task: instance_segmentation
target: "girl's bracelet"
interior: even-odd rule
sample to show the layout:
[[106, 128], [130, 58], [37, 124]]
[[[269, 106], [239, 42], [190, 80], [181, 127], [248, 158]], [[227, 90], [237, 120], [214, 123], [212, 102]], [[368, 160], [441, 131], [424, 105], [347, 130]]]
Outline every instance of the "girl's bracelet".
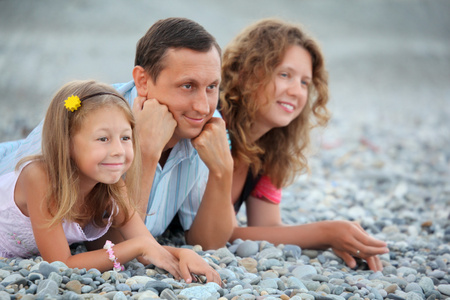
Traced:
[[103, 248], [105, 249], [109, 256], [109, 259], [112, 263], [113, 261], [113, 270], [118, 272], [124, 270], [124, 267], [119, 263], [117, 258], [114, 254], [113, 246], [116, 245], [109, 240], [107, 240]]

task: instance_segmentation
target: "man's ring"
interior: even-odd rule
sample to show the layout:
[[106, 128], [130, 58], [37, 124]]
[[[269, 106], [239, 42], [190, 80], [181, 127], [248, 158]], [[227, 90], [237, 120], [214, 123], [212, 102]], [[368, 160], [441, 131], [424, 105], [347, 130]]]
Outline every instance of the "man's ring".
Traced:
[[360, 252], [360, 250], [357, 250], [356, 252], [356, 256], [359, 256]]

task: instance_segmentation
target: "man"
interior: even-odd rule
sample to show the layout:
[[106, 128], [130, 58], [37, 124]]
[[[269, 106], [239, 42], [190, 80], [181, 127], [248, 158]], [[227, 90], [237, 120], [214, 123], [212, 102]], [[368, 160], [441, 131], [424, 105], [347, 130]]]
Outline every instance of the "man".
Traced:
[[[220, 118], [212, 118], [218, 99], [218, 89], [221, 77], [221, 50], [214, 38], [200, 25], [190, 20], [182, 18], [168, 18], [155, 23], [139, 41], [137, 45], [135, 64], [132, 74], [134, 80], [128, 83], [114, 85], [117, 90], [122, 93], [132, 106], [136, 121], [141, 146], [142, 166], [141, 196], [138, 202], [138, 208], [147, 227], [154, 236], [161, 235], [178, 213], [188, 244], [199, 244], [206, 248], [216, 248], [224, 246], [232, 233], [234, 212], [231, 203], [231, 187], [233, 164], [226, 135], [225, 122]], [[5, 143], [0, 146], [0, 155], [6, 153], [0, 164], [0, 173], [11, 170], [16, 161], [25, 155], [40, 151], [40, 139], [42, 126], [40, 124], [20, 145], [16, 142]]]

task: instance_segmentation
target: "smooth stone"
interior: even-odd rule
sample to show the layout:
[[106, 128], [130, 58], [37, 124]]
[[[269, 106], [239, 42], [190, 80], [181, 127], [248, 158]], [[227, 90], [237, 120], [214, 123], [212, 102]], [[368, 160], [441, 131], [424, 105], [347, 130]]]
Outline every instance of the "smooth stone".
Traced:
[[308, 280], [302, 280], [302, 282], [306, 287], [308, 291], [313, 291], [317, 290], [320, 286], [320, 283], [316, 281]]
[[59, 273], [59, 271], [57, 267], [48, 263], [49, 262], [43, 261], [39, 264], [39, 272], [47, 278], [51, 272]]
[[412, 282], [413, 283], [409, 283], [405, 288], [405, 292], [416, 292], [423, 295], [423, 291], [421, 287], [418, 283]]
[[85, 285], [89, 285], [93, 283], [94, 282], [93, 278], [87, 277], [83, 277], [81, 283]]
[[28, 269], [35, 265], [36, 264], [33, 260], [25, 259], [23, 260], [21, 260], [18, 264], [19, 268], [24, 269]]
[[434, 290], [427, 292], [425, 295], [425, 296], [427, 299], [431, 297], [431, 298], [440, 299], [442, 295], [441, 294], [440, 292], [436, 290]]
[[72, 291], [66, 291], [63, 295], [63, 299], [68, 300], [80, 300], [80, 295]]
[[272, 270], [268, 270], [270, 271], [265, 271], [262, 275], [261, 273], [261, 278], [262, 280], [278, 278], [279, 276], [280, 275], [276, 272]]
[[162, 281], [158, 281], [154, 280], [156, 281], [149, 281], [145, 284], [144, 288], [145, 290], [149, 289], [153, 289], [157, 291], [160, 293], [165, 289], [172, 289], [172, 285]]
[[81, 294], [82, 285], [80, 281], [76, 280], [71, 280], [66, 284], [66, 288], [69, 290], [74, 292], [78, 294]]
[[150, 290], [146, 290], [148, 291], [141, 292], [134, 295], [133, 295], [132, 299], [136, 299], [141, 300], [149, 299], [158, 298], [158, 294]]
[[134, 284], [141, 284], [145, 285], [148, 282], [152, 280], [152, 278], [145, 276], [134, 276], [130, 278], [129, 278], [124, 282], [129, 285]]
[[325, 284], [321, 284], [323, 285], [320, 285], [318, 289], [317, 288], [316, 292], [322, 292], [327, 294], [331, 294], [331, 290], [329, 286]]
[[399, 276], [406, 277], [411, 274], [416, 275], [418, 271], [412, 268], [406, 267], [401, 267], [397, 269], [397, 273]]
[[118, 291], [114, 296], [112, 300], [125, 300], [129, 299], [127, 297], [123, 292], [124, 291]]
[[410, 283], [414, 283], [415, 282], [417, 277], [413, 274], [409, 274], [409, 275], [405, 277], [405, 280]]
[[82, 285], [81, 292], [82, 293], [90, 293], [94, 288], [92, 286], [88, 285], [84, 285], [83, 287]]
[[311, 278], [311, 280], [316, 281], [325, 282], [329, 282], [329, 278], [327, 276], [319, 275], [313, 275]]
[[384, 267], [382, 272], [384, 276], [393, 275], [397, 275], [397, 269], [393, 266], [388, 266]]
[[257, 271], [257, 267], [258, 263], [254, 258], [248, 257], [246, 257], [238, 261], [238, 264], [244, 267], [247, 271], [248, 272], [252, 273], [256, 273]]
[[61, 285], [63, 277], [60, 275], [54, 272], [52, 272], [48, 277], [48, 279], [50, 279], [56, 282], [58, 286]]
[[25, 279], [22, 275], [15, 273], [17, 274], [12, 274], [7, 276], [7, 277], [2, 280], [1, 284], [4, 286], [6, 286], [20, 280]]
[[302, 250], [299, 246], [295, 245], [288, 244], [284, 246], [283, 251], [284, 254], [286, 258], [292, 257], [292, 258], [296, 259], [296, 260], [300, 258], [302, 254]]
[[218, 270], [218, 272], [222, 280], [226, 280], [229, 281], [233, 280], [237, 278], [235, 273], [229, 269], [220, 269], [222, 270]]
[[46, 279], [42, 281], [41, 281], [38, 286], [37, 289], [37, 296], [43, 296], [48, 295], [53, 296], [57, 295], [59, 290], [57, 285], [56, 282], [50, 279]]
[[311, 259], [316, 258], [318, 256], [319, 252], [319, 251], [316, 250], [304, 249], [302, 251], [303, 256], [304, 255], [305, 255]]
[[267, 259], [282, 259], [283, 253], [283, 251], [277, 248], [273, 247], [269, 248], [267, 248], [261, 251], [256, 255], [256, 259], [258, 260]]
[[160, 294], [160, 298], [163, 299], [172, 300], [176, 300], [177, 298], [176, 294], [170, 289], [164, 289]]
[[258, 253], [259, 247], [258, 243], [254, 241], [248, 240], [239, 244], [236, 250], [236, 255], [240, 257], [249, 257], [254, 255]]
[[283, 263], [283, 262], [279, 260], [274, 258], [269, 258], [271, 259], [261, 259], [259, 260], [257, 269], [260, 271], [263, 271], [271, 269], [275, 267], [282, 267]]
[[294, 297], [295, 297], [305, 300], [315, 300], [315, 297], [314, 296], [307, 293], [300, 293], [290, 299], [294, 299]]
[[166, 278], [168, 279], [164, 279], [161, 281], [171, 285], [173, 287], [170, 289], [183, 289], [185, 286], [185, 284], [175, 280], [172, 278]]
[[234, 257], [226, 257], [222, 258], [219, 262], [219, 264], [224, 264], [225, 266], [230, 264], [236, 260]]
[[11, 273], [11, 272], [7, 270], [1, 269], [0, 270], [0, 278], [4, 278], [3, 279], [12, 274]]
[[344, 287], [337, 285], [339, 286], [335, 286], [332, 290], [332, 293], [336, 295], [341, 295], [344, 291]]
[[277, 281], [280, 279], [276, 278], [278, 279], [271, 279], [261, 280], [261, 282], [259, 284], [260, 287], [264, 289], [273, 288], [273, 289], [277, 289], [278, 288]]
[[104, 272], [101, 276], [102, 279], [106, 281], [108, 281], [111, 277], [111, 273], [109, 272]]
[[67, 269], [68, 269], [68, 266], [64, 263], [60, 261], [55, 261], [51, 263], [50, 264], [50, 265], [57, 268], [58, 269], [58, 273]]
[[31, 272], [26, 269], [20, 269], [19, 272], [19, 274], [23, 276], [23, 277], [27, 277], [29, 274]]
[[132, 291], [138, 291], [142, 289], [144, 289], [145, 285], [144, 284], [134, 283], [136, 284], [129, 285]]
[[125, 291], [131, 291], [131, 287], [124, 283], [120, 283], [116, 285], [116, 290], [124, 292]]
[[216, 250], [214, 254], [216, 256], [220, 258], [218, 259], [223, 259], [225, 257], [230, 257], [235, 258], [233, 254], [226, 248], [221, 248], [217, 250]]
[[430, 277], [436, 277], [434, 278], [440, 279], [444, 278], [444, 277], [446, 274], [446, 272], [439, 270], [436, 270], [432, 271], [428, 274], [426, 275]]
[[26, 291], [27, 294], [36, 294], [38, 286], [36, 284], [32, 283]]
[[412, 291], [413, 292], [408, 292], [406, 296], [406, 299], [409, 300], [423, 300], [423, 296], [422, 296], [417, 293]]
[[450, 284], [441, 284], [437, 286], [438, 291], [445, 295], [450, 296]]
[[317, 275], [317, 269], [310, 265], [302, 265], [304, 266], [299, 266], [295, 268], [292, 272], [293, 275], [299, 279], [301, 279], [307, 276]]
[[204, 286], [193, 286], [195, 287], [191, 287], [183, 289], [179, 294], [179, 295], [188, 297], [189, 298], [201, 299], [205, 299], [209, 297], [213, 297], [215, 295], [219, 295], [216, 290], [212, 289], [208, 289], [208, 287]]
[[400, 287], [396, 284], [393, 284], [388, 286], [384, 289], [388, 294], [395, 293], [395, 291]]

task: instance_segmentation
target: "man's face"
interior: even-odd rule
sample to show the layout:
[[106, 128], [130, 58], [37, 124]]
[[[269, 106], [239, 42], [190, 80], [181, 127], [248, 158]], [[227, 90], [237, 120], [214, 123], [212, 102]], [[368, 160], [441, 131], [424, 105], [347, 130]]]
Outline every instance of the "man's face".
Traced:
[[221, 77], [221, 65], [219, 53], [214, 46], [209, 52], [200, 52], [185, 48], [177, 49], [169, 49], [163, 63], [165, 67], [160, 73], [155, 84], [150, 78], [147, 82], [148, 92], [147, 99], [155, 98], [162, 104], [167, 105], [177, 123], [177, 126], [171, 141], [177, 141], [184, 138], [191, 139], [197, 137], [201, 132], [204, 126], [212, 116], [217, 105], [218, 99], [218, 89]]

